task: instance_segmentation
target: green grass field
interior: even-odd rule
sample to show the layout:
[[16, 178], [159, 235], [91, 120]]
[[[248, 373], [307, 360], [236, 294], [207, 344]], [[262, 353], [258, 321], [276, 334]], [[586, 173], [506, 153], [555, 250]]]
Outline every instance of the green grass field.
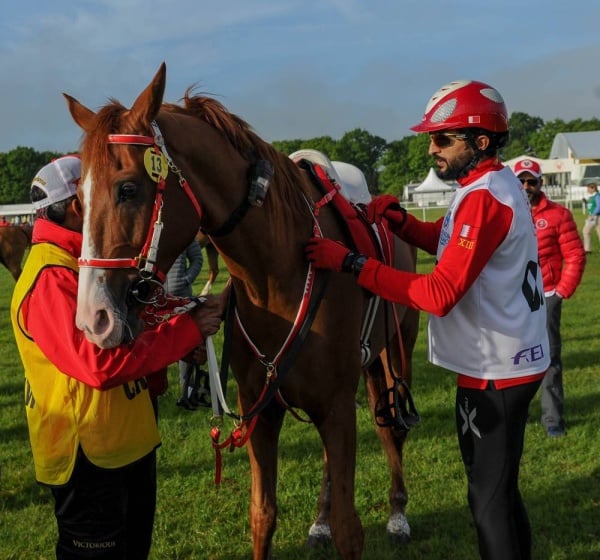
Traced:
[[[533, 401], [522, 463], [521, 486], [533, 528], [533, 560], [590, 560], [600, 558], [600, 375], [597, 367], [600, 359], [600, 245], [594, 237], [594, 253], [589, 257], [584, 279], [575, 296], [563, 305], [563, 355], [565, 377], [567, 437], [549, 440], [539, 423], [539, 399]], [[457, 446], [454, 424], [454, 375], [427, 363], [424, 332], [426, 321], [423, 316], [415, 358], [413, 394], [422, 417], [421, 425], [411, 432], [405, 450], [405, 471], [409, 494], [407, 513], [412, 530], [411, 543], [393, 547], [386, 538], [388, 475], [386, 463], [374, 431], [362, 386], [359, 391], [356, 504], [365, 529], [365, 560], [468, 560], [477, 558], [475, 534], [466, 502], [465, 478]], [[214, 454], [210, 442], [210, 410], [186, 411], [175, 406], [178, 389], [176, 366], [171, 366], [169, 392], [160, 399], [160, 422], [163, 444], [158, 453], [159, 491], [152, 559], [237, 560], [251, 558], [251, 540], [248, 522], [250, 474], [245, 448], [223, 456], [223, 483], [219, 489], [214, 486]], [[0, 271], [0, 560], [37, 560], [54, 558], [55, 525], [49, 492], [35, 483], [23, 405], [23, 375], [10, 324], [9, 303], [14, 282], [3, 267]], [[315, 429], [288, 416], [280, 439], [279, 502], [278, 528], [274, 540], [274, 557], [281, 560], [337, 558], [332, 548], [310, 552], [303, 545], [315, 513], [321, 473], [321, 450]], [[433, 264], [433, 258], [420, 254], [420, 271], [429, 271]], [[235, 386], [229, 384], [228, 403], [235, 408]], [[196, 283], [203, 286], [206, 269]]]

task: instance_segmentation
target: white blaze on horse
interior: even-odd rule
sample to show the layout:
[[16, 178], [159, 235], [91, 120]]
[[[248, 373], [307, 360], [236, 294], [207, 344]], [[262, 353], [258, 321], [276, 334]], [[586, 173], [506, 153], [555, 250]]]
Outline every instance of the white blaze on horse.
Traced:
[[[175, 259], [200, 230], [210, 236], [230, 275], [235, 308], [230, 326], [231, 367], [238, 386], [238, 403], [247, 441], [252, 477], [250, 513], [254, 560], [270, 558], [277, 511], [276, 490], [279, 434], [288, 408], [303, 410], [321, 435], [326, 459], [317, 526], [329, 530], [341, 559], [358, 560], [363, 554], [363, 531], [354, 503], [354, 480], [356, 460], [356, 421], [355, 398], [358, 383], [364, 373], [369, 400], [378, 420], [376, 430], [387, 454], [391, 470], [389, 533], [395, 538], [405, 541], [409, 525], [402, 523], [407, 496], [402, 469], [402, 448], [413, 413], [404, 418], [404, 404], [411, 373], [411, 356], [418, 328], [418, 313], [377, 301], [358, 286], [351, 276], [314, 270], [304, 258], [304, 246], [311, 235], [319, 234], [353, 244], [354, 238], [335, 206], [337, 188], [321, 167], [303, 159], [298, 165], [257, 136], [246, 122], [213, 99], [186, 92], [182, 105], [162, 103], [167, 71], [164, 64], [129, 109], [114, 100], [95, 113], [66, 95], [72, 117], [85, 133], [82, 141], [84, 232], [77, 320], [89, 339], [106, 348], [138, 335], [144, 327], [140, 314], [159, 290], [160, 281]], [[385, 250], [399, 268], [415, 270], [415, 250], [389, 238]], [[366, 330], [362, 321], [368, 308], [375, 312]]]

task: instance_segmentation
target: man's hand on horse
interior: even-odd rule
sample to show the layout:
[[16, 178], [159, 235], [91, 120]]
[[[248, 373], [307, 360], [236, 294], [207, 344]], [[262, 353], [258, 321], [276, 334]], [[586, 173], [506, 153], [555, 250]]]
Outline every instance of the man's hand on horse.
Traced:
[[206, 346], [203, 341], [201, 344], [182, 358], [182, 360], [188, 363], [201, 365], [207, 362], [207, 357]]
[[189, 312], [201, 333], [204, 341], [209, 336], [213, 335], [219, 330], [223, 316], [223, 304], [222, 300], [219, 296], [211, 295], [203, 296], [204, 301]]
[[398, 199], [394, 195], [385, 194], [373, 198], [367, 207], [367, 217], [369, 222], [376, 224], [381, 223], [382, 218], [386, 218], [394, 228], [402, 226], [406, 219], [406, 210], [400, 204]]
[[305, 247], [305, 256], [316, 268], [325, 269], [330, 269], [339, 272], [350, 272], [352, 263], [356, 255], [340, 242], [327, 238], [311, 237]]

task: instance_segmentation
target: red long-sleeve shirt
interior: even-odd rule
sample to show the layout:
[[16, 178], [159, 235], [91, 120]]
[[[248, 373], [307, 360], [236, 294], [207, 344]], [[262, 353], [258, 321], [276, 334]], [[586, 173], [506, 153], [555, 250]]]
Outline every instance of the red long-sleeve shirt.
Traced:
[[[190, 352], [202, 342], [202, 337], [196, 324], [188, 314], [179, 315], [151, 330], [146, 330], [131, 343], [111, 349], [102, 349], [87, 340], [75, 324], [77, 297], [77, 273], [67, 268], [52, 266], [42, 270], [32, 290], [24, 300], [22, 310], [26, 329], [49, 360], [55, 364], [62, 372], [97, 389], [108, 389], [139, 378], [168, 366]], [[37, 220], [34, 227], [32, 243], [48, 242], [57, 245], [75, 257], [79, 257], [81, 246], [81, 235], [45, 220]]]
[[[468, 249], [459, 242], [460, 230], [454, 231], [444, 253], [444, 258], [438, 262], [431, 273], [426, 274], [410, 273], [386, 266], [375, 259], [369, 259], [364, 266], [358, 280], [360, 285], [368, 289], [376, 287], [376, 293], [387, 300], [417, 308], [437, 316], [443, 316], [449, 312], [469, 289], [507, 233], [511, 223], [512, 210], [499, 202], [487, 190], [473, 192], [460, 206], [455, 221], [461, 224], [463, 215], [468, 216], [467, 222], [473, 226], [479, 228], [479, 239], [483, 241]], [[397, 232], [405, 241], [431, 254], [436, 254], [442, 225], [444, 218], [440, 218], [437, 222], [422, 222], [408, 213], [407, 220]], [[465, 179], [465, 184], [469, 184], [479, 177], [490, 171], [503, 168], [501, 164], [495, 165], [481, 165]]]

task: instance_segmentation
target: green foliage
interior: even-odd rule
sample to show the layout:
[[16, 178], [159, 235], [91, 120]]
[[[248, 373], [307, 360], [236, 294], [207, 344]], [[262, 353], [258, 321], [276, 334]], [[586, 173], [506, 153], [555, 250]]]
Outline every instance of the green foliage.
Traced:
[[[563, 356], [565, 379], [567, 436], [556, 440], [547, 437], [540, 424], [539, 397], [532, 402], [521, 469], [520, 486], [533, 529], [533, 560], [589, 560], [600, 557], [598, 430], [600, 422], [598, 371], [599, 340], [593, 328], [600, 313], [596, 282], [600, 274], [600, 244], [596, 236], [580, 288], [563, 306]], [[467, 504], [465, 475], [458, 451], [454, 423], [455, 376], [426, 362], [426, 319], [422, 318], [414, 359], [413, 395], [422, 417], [421, 425], [411, 431], [404, 449], [404, 469], [409, 496], [407, 511], [412, 537], [410, 544], [393, 546], [387, 538], [389, 470], [375, 433], [363, 386], [358, 389], [357, 404], [358, 447], [356, 477], [356, 506], [365, 530], [364, 560], [460, 560], [477, 558], [475, 530]], [[223, 453], [223, 484], [218, 488], [214, 486], [215, 454], [210, 441], [210, 411], [203, 409], [192, 412], [176, 407], [178, 371], [175, 365], [169, 371], [171, 388], [160, 400], [160, 426], [163, 443], [158, 452], [158, 499], [151, 560], [241, 560], [253, 556], [248, 516], [250, 477], [246, 448]], [[54, 559], [55, 526], [50, 491], [35, 484], [23, 402], [23, 373], [9, 320], [9, 303], [14, 282], [6, 270], [0, 266], [0, 513], [0, 558], [8, 560]], [[306, 549], [305, 540], [316, 511], [322, 465], [322, 452], [315, 426], [298, 422], [288, 413], [281, 434], [279, 449], [278, 494], [278, 522], [273, 544], [273, 556], [281, 560], [314, 560], [339, 558], [330, 546], [314, 552]], [[429, 272], [433, 266], [434, 257], [419, 252], [419, 272]], [[236, 386], [230, 381], [227, 394], [229, 406], [235, 409]], [[206, 268], [194, 284], [197, 294], [206, 280]], [[224, 273], [217, 279], [216, 294], [222, 289], [228, 275]], [[435, 209], [426, 218], [435, 220], [443, 210]], [[226, 421], [222, 441], [233, 426]], [[581, 228], [584, 215], [575, 214]]]
[[18, 147], [7, 153], [0, 153], [0, 204], [9, 204], [26, 203], [30, 202], [29, 192], [32, 179], [38, 170], [53, 159], [63, 154], [53, 152], [37, 152], [32, 148]]
[[342, 137], [335, 145], [332, 159], [342, 161], [353, 164], [363, 172], [371, 192], [376, 193], [379, 191], [378, 184], [378, 166], [381, 158], [386, 149], [387, 142], [382, 138], [372, 135], [365, 130], [361, 129], [355, 129], [346, 133]]
[[[357, 128], [346, 133], [337, 140], [328, 135], [307, 139], [279, 140], [271, 142], [275, 148], [287, 155], [301, 149], [314, 149], [323, 153], [332, 160], [340, 160], [354, 165], [361, 169], [373, 194], [386, 193], [401, 195], [406, 184], [422, 182], [434, 162], [428, 154], [429, 141], [427, 134], [413, 134], [388, 143], [382, 138], [363, 129]], [[600, 130], [600, 119], [594, 118], [588, 120], [576, 119], [568, 122], [560, 119], [545, 122], [539, 117], [515, 111], [510, 117], [510, 136], [508, 144], [502, 149], [501, 156], [504, 161], [526, 154], [542, 158], [548, 158], [556, 134], [562, 132], [574, 132]], [[9, 204], [29, 201], [29, 186], [34, 173], [47, 162], [61, 154], [50, 152], [39, 153], [31, 148], [19, 147], [5, 154], [0, 153], [0, 204]]]
[[518, 112], [514, 112], [510, 118], [510, 137], [508, 145], [502, 151], [503, 159], [508, 160], [526, 154], [535, 156], [534, 150], [531, 145], [531, 135], [542, 129], [544, 124], [542, 119], [538, 117], [532, 117], [524, 113]]

